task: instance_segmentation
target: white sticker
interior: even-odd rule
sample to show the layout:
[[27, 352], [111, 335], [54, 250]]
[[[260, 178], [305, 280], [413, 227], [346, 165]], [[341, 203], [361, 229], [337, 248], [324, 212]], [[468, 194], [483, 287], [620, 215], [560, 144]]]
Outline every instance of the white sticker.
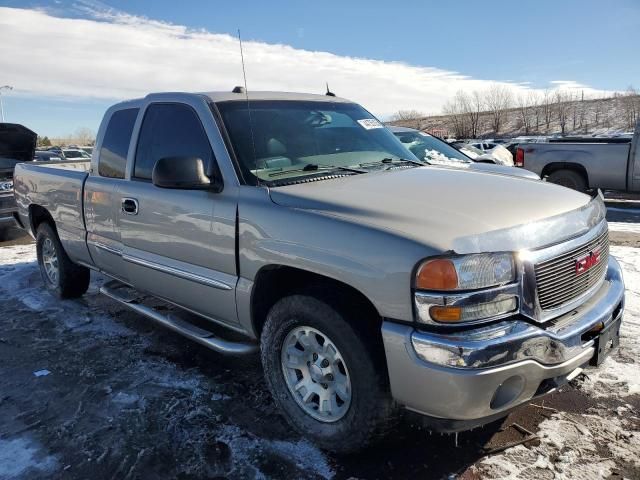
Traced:
[[373, 129], [379, 128], [383, 128], [384, 127], [378, 120], [371, 118], [367, 119], [363, 119], [359, 120], [356, 121], [364, 128], [368, 130]]

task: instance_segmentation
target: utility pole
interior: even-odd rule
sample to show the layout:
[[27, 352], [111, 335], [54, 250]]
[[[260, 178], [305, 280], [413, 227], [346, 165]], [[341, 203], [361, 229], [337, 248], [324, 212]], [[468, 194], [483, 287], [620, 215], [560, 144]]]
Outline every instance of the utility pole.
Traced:
[[3, 105], [2, 100], [2, 91], [3, 89], [10, 90], [8, 91], [13, 90], [13, 87], [9, 85], [3, 85], [5, 86], [0, 86], [0, 117], [2, 122], [4, 122], [5, 121]]

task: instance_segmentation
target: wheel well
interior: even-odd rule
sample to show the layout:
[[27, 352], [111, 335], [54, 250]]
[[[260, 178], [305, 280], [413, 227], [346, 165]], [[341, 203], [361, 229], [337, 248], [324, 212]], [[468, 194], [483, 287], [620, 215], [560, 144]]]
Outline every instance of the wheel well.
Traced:
[[589, 184], [589, 179], [587, 171], [584, 166], [575, 163], [561, 162], [554, 162], [546, 165], [542, 171], [541, 178], [548, 176], [553, 173], [560, 170], [570, 170], [575, 172], [581, 175], [584, 179], [588, 188]]
[[366, 296], [356, 289], [347, 284], [325, 276], [292, 267], [275, 265], [263, 267], [256, 277], [251, 302], [252, 321], [255, 333], [259, 338], [268, 313], [273, 305], [280, 299], [288, 295], [299, 293], [313, 289], [317, 289], [329, 294], [336, 292], [335, 297], [331, 295], [331, 303], [336, 307], [346, 307], [355, 312], [361, 317], [377, 323], [378, 328], [381, 324], [382, 319], [376, 308]]
[[56, 229], [55, 222], [52, 217], [48, 210], [41, 206], [37, 205], [29, 205], [29, 219], [31, 224], [31, 228], [34, 236], [36, 235], [37, 231], [39, 225], [44, 222], [49, 223], [54, 230]]

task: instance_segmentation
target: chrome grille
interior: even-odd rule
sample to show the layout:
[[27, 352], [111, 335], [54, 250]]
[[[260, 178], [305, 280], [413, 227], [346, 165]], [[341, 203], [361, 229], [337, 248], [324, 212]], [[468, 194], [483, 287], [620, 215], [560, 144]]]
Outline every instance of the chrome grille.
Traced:
[[[536, 280], [539, 304], [543, 311], [559, 307], [583, 294], [599, 282], [605, 275], [608, 262], [609, 246], [608, 231], [605, 230], [601, 235], [586, 244], [548, 260], [536, 264], [534, 268]], [[600, 261], [582, 274], [576, 274], [576, 259], [591, 252], [598, 247], [600, 248]]]

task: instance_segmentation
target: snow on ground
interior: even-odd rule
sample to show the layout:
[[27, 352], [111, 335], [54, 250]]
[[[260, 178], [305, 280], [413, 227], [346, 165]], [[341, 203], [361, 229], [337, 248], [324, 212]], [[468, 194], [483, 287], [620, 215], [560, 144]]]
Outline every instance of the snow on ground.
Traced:
[[57, 460], [52, 456], [44, 454], [42, 446], [35, 441], [24, 437], [7, 440], [0, 439], [0, 479], [7, 480], [22, 478], [28, 478], [28, 476], [37, 472], [41, 474], [51, 472], [57, 468]]
[[[539, 425], [540, 445], [530, 449], [521, 445], [508, 449], [502, 454], [484, 458], [476, 468], [483, 477], [513, 480], [528, 479], [594, 479], [607, 478], [615, 472], [616, 458], [640, 468], [640, 434], [637, 427], [639, 422], [638, 413], [630, 404], [623, 404], [617, 408], [613, 417], [610, 409], [600, 408], [590, 409], [584, 413], [559, 412]], [[630, 395], [640, 393], [640, 249], [625, 247], [613, 246], [610, 253], [618, 259], [623, 269], [627, 292], [625, 313], [621, 331], [621, 346], [597, 369], [589, 370], [578, 387], [595, 399], [619, 399], [623, 402]]]
[[[228, 450], [229, 464], [223, 472], [231, 478], [270, 478], [269, 468], [286, 468], [291, 476], [301, 478], [331, 478], [335, 474], [326, 455], [312, 444], [300, 438], [271, 439], [232, 421], [246, 418], [242, 413], [233, 416], [224, 410], [231, 405], [231, 411], [253, 408], [244, 395], [246, 406], [236, 404], [243, 377], [225, 380], [205, 375], [199, 368], [184, 368], [161, 355], [139, 355], [137, 351], [154, 350], [153, 339], [130, 328], [119, 317], [105, 309], [97, 293], [103, 281], [101, 275], [94, 275], [88, 295], [78, 301], [59, 301], [45, 290], [37, 267], [35, 245], [0, 247], [0, 302], [12, 313], [3, 319], [5, 329], [20, 328], [18, 317], [30, 321], [29, 329], [44, 329], [34, 337], [34, 342], [70, 342], [60, 351], [74, 360], [69, 362], [56, 356], [48, 356], [38, 343], [31, 343], [31, 355], [42, 358], [24, 374], [31, 376], [38, 369], [50, 369], [47, 381], [70, 377], [86, 381], [86, 395], [69, 401], [79, 401], [81, 417], [91, 418], [109, 416], [115, 438], [96, 437], [93, 428], [68, 439], [66, 449], [77, 450], [87, 448], [87, 444], [105, 442], [113, 462], [126, 464], [126, 468], [137, 469], [135, 452], [119, 449], [130, 435], [146, 446], [138, 452], [138, 458], [167, 457], [153, 444], [140, 439], [149, 432], [136, 432], [135, 427], [140, 421], [173, 436], [181, 443], [184, 468], [205, 468], [207, 452], [211, 445], [222, 450], [216, 461], [224, 463]], [[58, 477], [66, 466], [58, 457], [58, 450], [49, 451], [49, 442], [37, 440], [32, 431], [4, 437], [1, 425], [10, 425], [9, 430], [23, 431], [29, 427], [21, 422], [11, 425], [12, 419], [1, 414], [20, 392], [15, 389], [4, 391], [0, 382], [0, 480]], [[56, 418], [47, 420], [44, 430], [51, 429], [58, 435], [58, 423], [69, 424]], [[133, 351], [117, 353], [119, 344], [133, 345]], [[6, 375], [0, 381], [16, 386]], [[263, 399], [266, 392], [256, 391], [255, 396]], [[53, 326], [44, 339], [47, 323]], [[0, 335], [0, 348], [8, 342]], [[122, 435], [117, 429], [120, 423], [123, 427]], [[123, 366], [112, 370], [113, 363]], [[114, 351], [120, 358], [110, 358]], [[163, 352], [169, 347], [162, 343]], [[29, 336], [34, 330], [25, 330]], [[70, 455], [65, 451], [60, 457]]]
[[615, 232], [639, 233], [640, 233], [640, 223], [616, 222], [608, 222], [609, 230]]
[[600, 368], [589, 371], [582, 386], [592, 397], [609, 397], [613, 392], [620, 396], [626, 396], [632, 394], [640, 394], [640, 249], [629, 247], [611, 246], [611, 254], [617, 258], [623, 269], [626, 288], [626, 295], [625, 312], [621, 329], [620, 349], [605, 360]]

